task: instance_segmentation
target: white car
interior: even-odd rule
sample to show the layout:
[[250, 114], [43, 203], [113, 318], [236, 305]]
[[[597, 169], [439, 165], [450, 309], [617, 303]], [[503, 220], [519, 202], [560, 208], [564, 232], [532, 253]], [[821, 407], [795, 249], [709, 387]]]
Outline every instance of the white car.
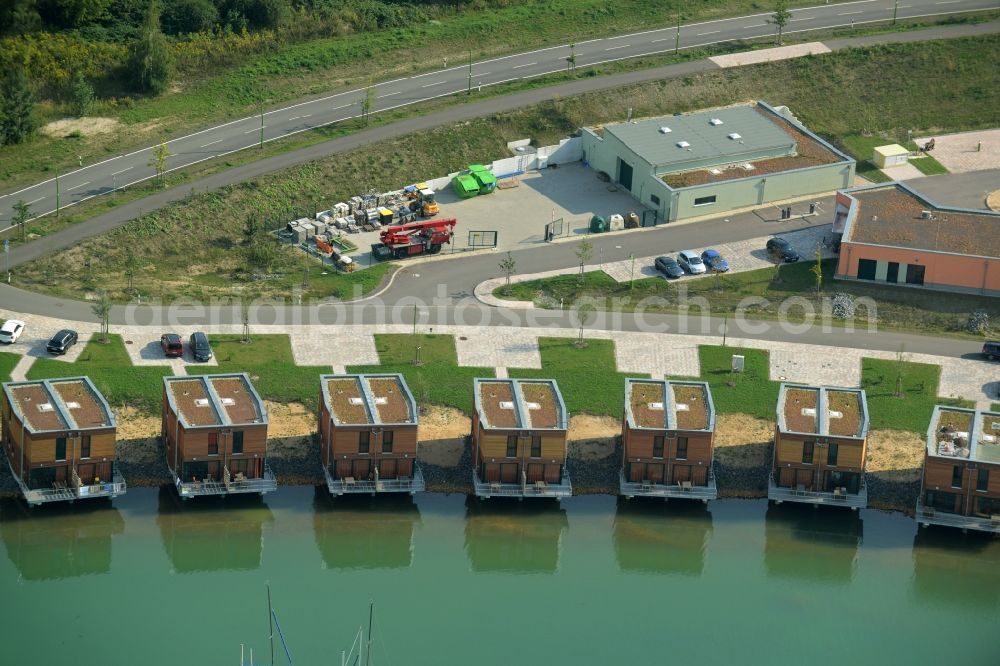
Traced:
[[23, 332], [25, 325], [23, 321], [11, 319], [13, 320], [7, 320], [0, 329], [0, 343], [11, 344], [17, 340]]
[[677, 258], [678, 264], [688, 272], [692, 274], [702, 274], [706, 272], [706, 267], [701, 258], [700, 254], [692, 250], [684, 250], [679, 253]]

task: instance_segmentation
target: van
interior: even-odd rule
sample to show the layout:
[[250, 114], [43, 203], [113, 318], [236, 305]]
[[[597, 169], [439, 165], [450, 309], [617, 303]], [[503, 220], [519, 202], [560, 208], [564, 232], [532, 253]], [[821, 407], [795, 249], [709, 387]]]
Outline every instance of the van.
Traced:
[[196, 332], [191, 335], [189, 345], [194, 360], [200, 362], [208, 362], [213, 356], [211, 347], [207, 335], [203, 332]]

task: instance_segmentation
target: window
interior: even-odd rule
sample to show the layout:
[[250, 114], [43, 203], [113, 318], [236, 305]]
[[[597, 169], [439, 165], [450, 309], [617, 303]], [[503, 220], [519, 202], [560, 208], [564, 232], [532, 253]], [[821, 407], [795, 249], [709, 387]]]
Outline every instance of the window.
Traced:
[[659, 197], [657, 195], [651, 194], [650, 196], [650, 200], [653, 204], [658, 206], [661, 202]]
[[899, 263], [897, 262], [888, 262], [886, 278], [886, 282], [895, 283], [898, 281]]
[[210, 432], [208, 435], [208, 455], [218, 455], [219, 451], [218, 444], [218, 432]]
[[66, 453], [67, 441], [65, 437], [60, 437], [56, 439], [55, 452], [55, 460], [66, 460]]
[[510, 458], [517, 456], [517, 435], [511, 435], [507, 437], [506, 453], [506, 457]]
[[806, 464], [812, 464], [813, 462], [814, 442], [808, 441], [803, 443], [802, 463]]
[[232, 433], [232, 454], [243, 454], [244, 431], [236, 431]]
[[906, 271], [906, 284], [924, 285], [925, 266], [909, 264]]
[[664, 436], [654, 436], [653, 441], [653, 451], [652, 455], [656, 458], [662, 458], [664, 454]]
[[85, 435], [81, 437], [81, 458], [90, 458], [91, 454], [91, 435]]
[[962, 488], [962, 466], [956, 464], [953, 468], [953, 473], [952, 477], [951, 486], [955, 488]]
[[679, 437], [677, 441], [677, 456], [676, 456], [678, 460], [686, 460], [688, 451], [688, 437]]
[[531, 456], [536, 458], [541, 457], [541, 436], [532, 436], [531, 441]]
[[363, 431], [359, 433], [358, 453], [369, 454], [370, 438], [371, 433], [367, 431]]
[[710, 205], [716, 203], [716, 195], [712, 195], [708, 196], [698, 197], [694, 199], [694, 206], [701, 206]]
[[977, 483], [976, 490], [984, 492], [988, 490], [989, 480], [989, 470], [986, 468], [981, 468], [978, 470]]
[[839, 446], [835, 443], [830, 443], [828, 447], [827, 465], [832, 466], [836, 466], [838, 458], [838, 452]]
[[394, 435], [394, 431], [388, 430], [382, 432], [382, 453], [392, 453], [393, 449]]
[[858, 261], [857, 278], [863, 280], [874, 280], [875, 278], [877, 267], [877, 261], [870, 259], [859, 259]]

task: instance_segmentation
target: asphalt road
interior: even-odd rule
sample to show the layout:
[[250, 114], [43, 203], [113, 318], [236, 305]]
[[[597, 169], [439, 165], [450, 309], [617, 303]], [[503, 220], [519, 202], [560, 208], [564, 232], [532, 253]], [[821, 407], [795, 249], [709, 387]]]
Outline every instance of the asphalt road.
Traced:
[[[472, 63], [443, 63], [442, 70], [374, 84], [373, 114], [448, 95], [565, 70], [571, 56], [578, 67], [731, 41], [773, 36], [775, 27], [768, 23], [769, 13], [765, 13], [666, 28], [549, 48]], [[332, 123], [360, 116], [366, 90], [352, 90], [275, 109], [170, 140], [166, 145], [172, 155], [166, 161], [167, 172]], [[0, 195], [0, 228], [5, 228], [13, 215], [13, 205], [19, 201], [29, 203], [34, 216], [40, 216], [148, 179], [155, 175], [150, 147], [79, 168], [20, 190]], [[892, 20], [894, 10], [900, 19], [985, 10], [1000, 8], [998, 0], [893, 0], [862, 0], [793, 10], [786, 34]]]

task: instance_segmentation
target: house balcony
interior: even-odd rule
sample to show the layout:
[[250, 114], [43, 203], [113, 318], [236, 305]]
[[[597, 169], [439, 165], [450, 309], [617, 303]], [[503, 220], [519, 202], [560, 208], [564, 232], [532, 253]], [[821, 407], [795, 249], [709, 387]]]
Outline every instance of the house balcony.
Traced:
[[198, 481], [184, 482], [172, 471], [174, 482], [179, 494], [182, 499], [201, 496], [257, 493], [262, 495], [277, 490], [277, 480], [269, 466], [265, 462], [262, 478], [246, 478], [241, 474], [231, 475], [225, 467], [222, 480], [210, 479], [203, 479]]
[[523, 477], [521, 483], [510, 483], [481, 481], [476, 470], [473, 474], [474, 495], [486, 499], [493, 497], [510, 497], [525, 498], [529, 497], [552, 498], [559, 499], [572, 496], [572, 487], [568, 472], [564, 470], [562, 476], [562, 481], [558, 483], [550, 483], [542, 481], [526, 481]]
[[333, 495], [338, 496], [346, 494], [369, 494], [373, 495], [381, 493], [407, 493], [411, 495], [425, 490], [425, 483], [420, 467], [414, 464], [414, 473], [412, 477], [399, 477], [388, 479], [380, 479], [376, 468], [376, 478], [372, 480], [363, 480], [352, 477], [336, 478], [332, 477], [328, 468], [323, 468], [329, 492]]
[[112, 480], [104, 482], [99, 481], [87, 484], [82, 482], [75, 469], [70, 468], [70, 480], [66, 482], [58, 482], [53, 488], [35, 489], [29, 489], [27, 485], [15, 475], [15, 479], [19, 485], [26, 501], [30, 507], [45, 503], [107, 497], [112, 498], [125, 494], [127, 488], [126, 483], [119, 470], [116, 462], [112, 464]]
[[862, 477], [858, 493], [849, 493], [846, 488], [836, 488], [831, 492], [810, 490], [801, 485], [794, 488], [779, 486], [775, 483], [773, 470], [769, 477], [768, 492], [768, 499], [773, 500], [779, 504], [785, 501], [820, 505], [843, 506], [856, 510], [867, 506], [867, 489]]
[[624, 472], [620, 472], [620, 494], [630, 499], [634, 497], [653, 497], [666, 499], [677, 498], [699, 500], [706, 502], [717, 498], [717, 490], [713, 471], [709, 469], [707, 482], [705, 486], [694, 485], [689, 482], [682, 482], [675, 484], [654, 483], [650, 481], [632, 482], [625, 479]]
[[1000, 515], [993, 515], [988, 517], [972, 516], [967, 516], [939, 510], [924, 505], [921, 497], [917, 502], [916, 509], [916, 520], [921, 526], [938, 525], [959, 528], [964, 531], [971, 530], [1000, 534]]

